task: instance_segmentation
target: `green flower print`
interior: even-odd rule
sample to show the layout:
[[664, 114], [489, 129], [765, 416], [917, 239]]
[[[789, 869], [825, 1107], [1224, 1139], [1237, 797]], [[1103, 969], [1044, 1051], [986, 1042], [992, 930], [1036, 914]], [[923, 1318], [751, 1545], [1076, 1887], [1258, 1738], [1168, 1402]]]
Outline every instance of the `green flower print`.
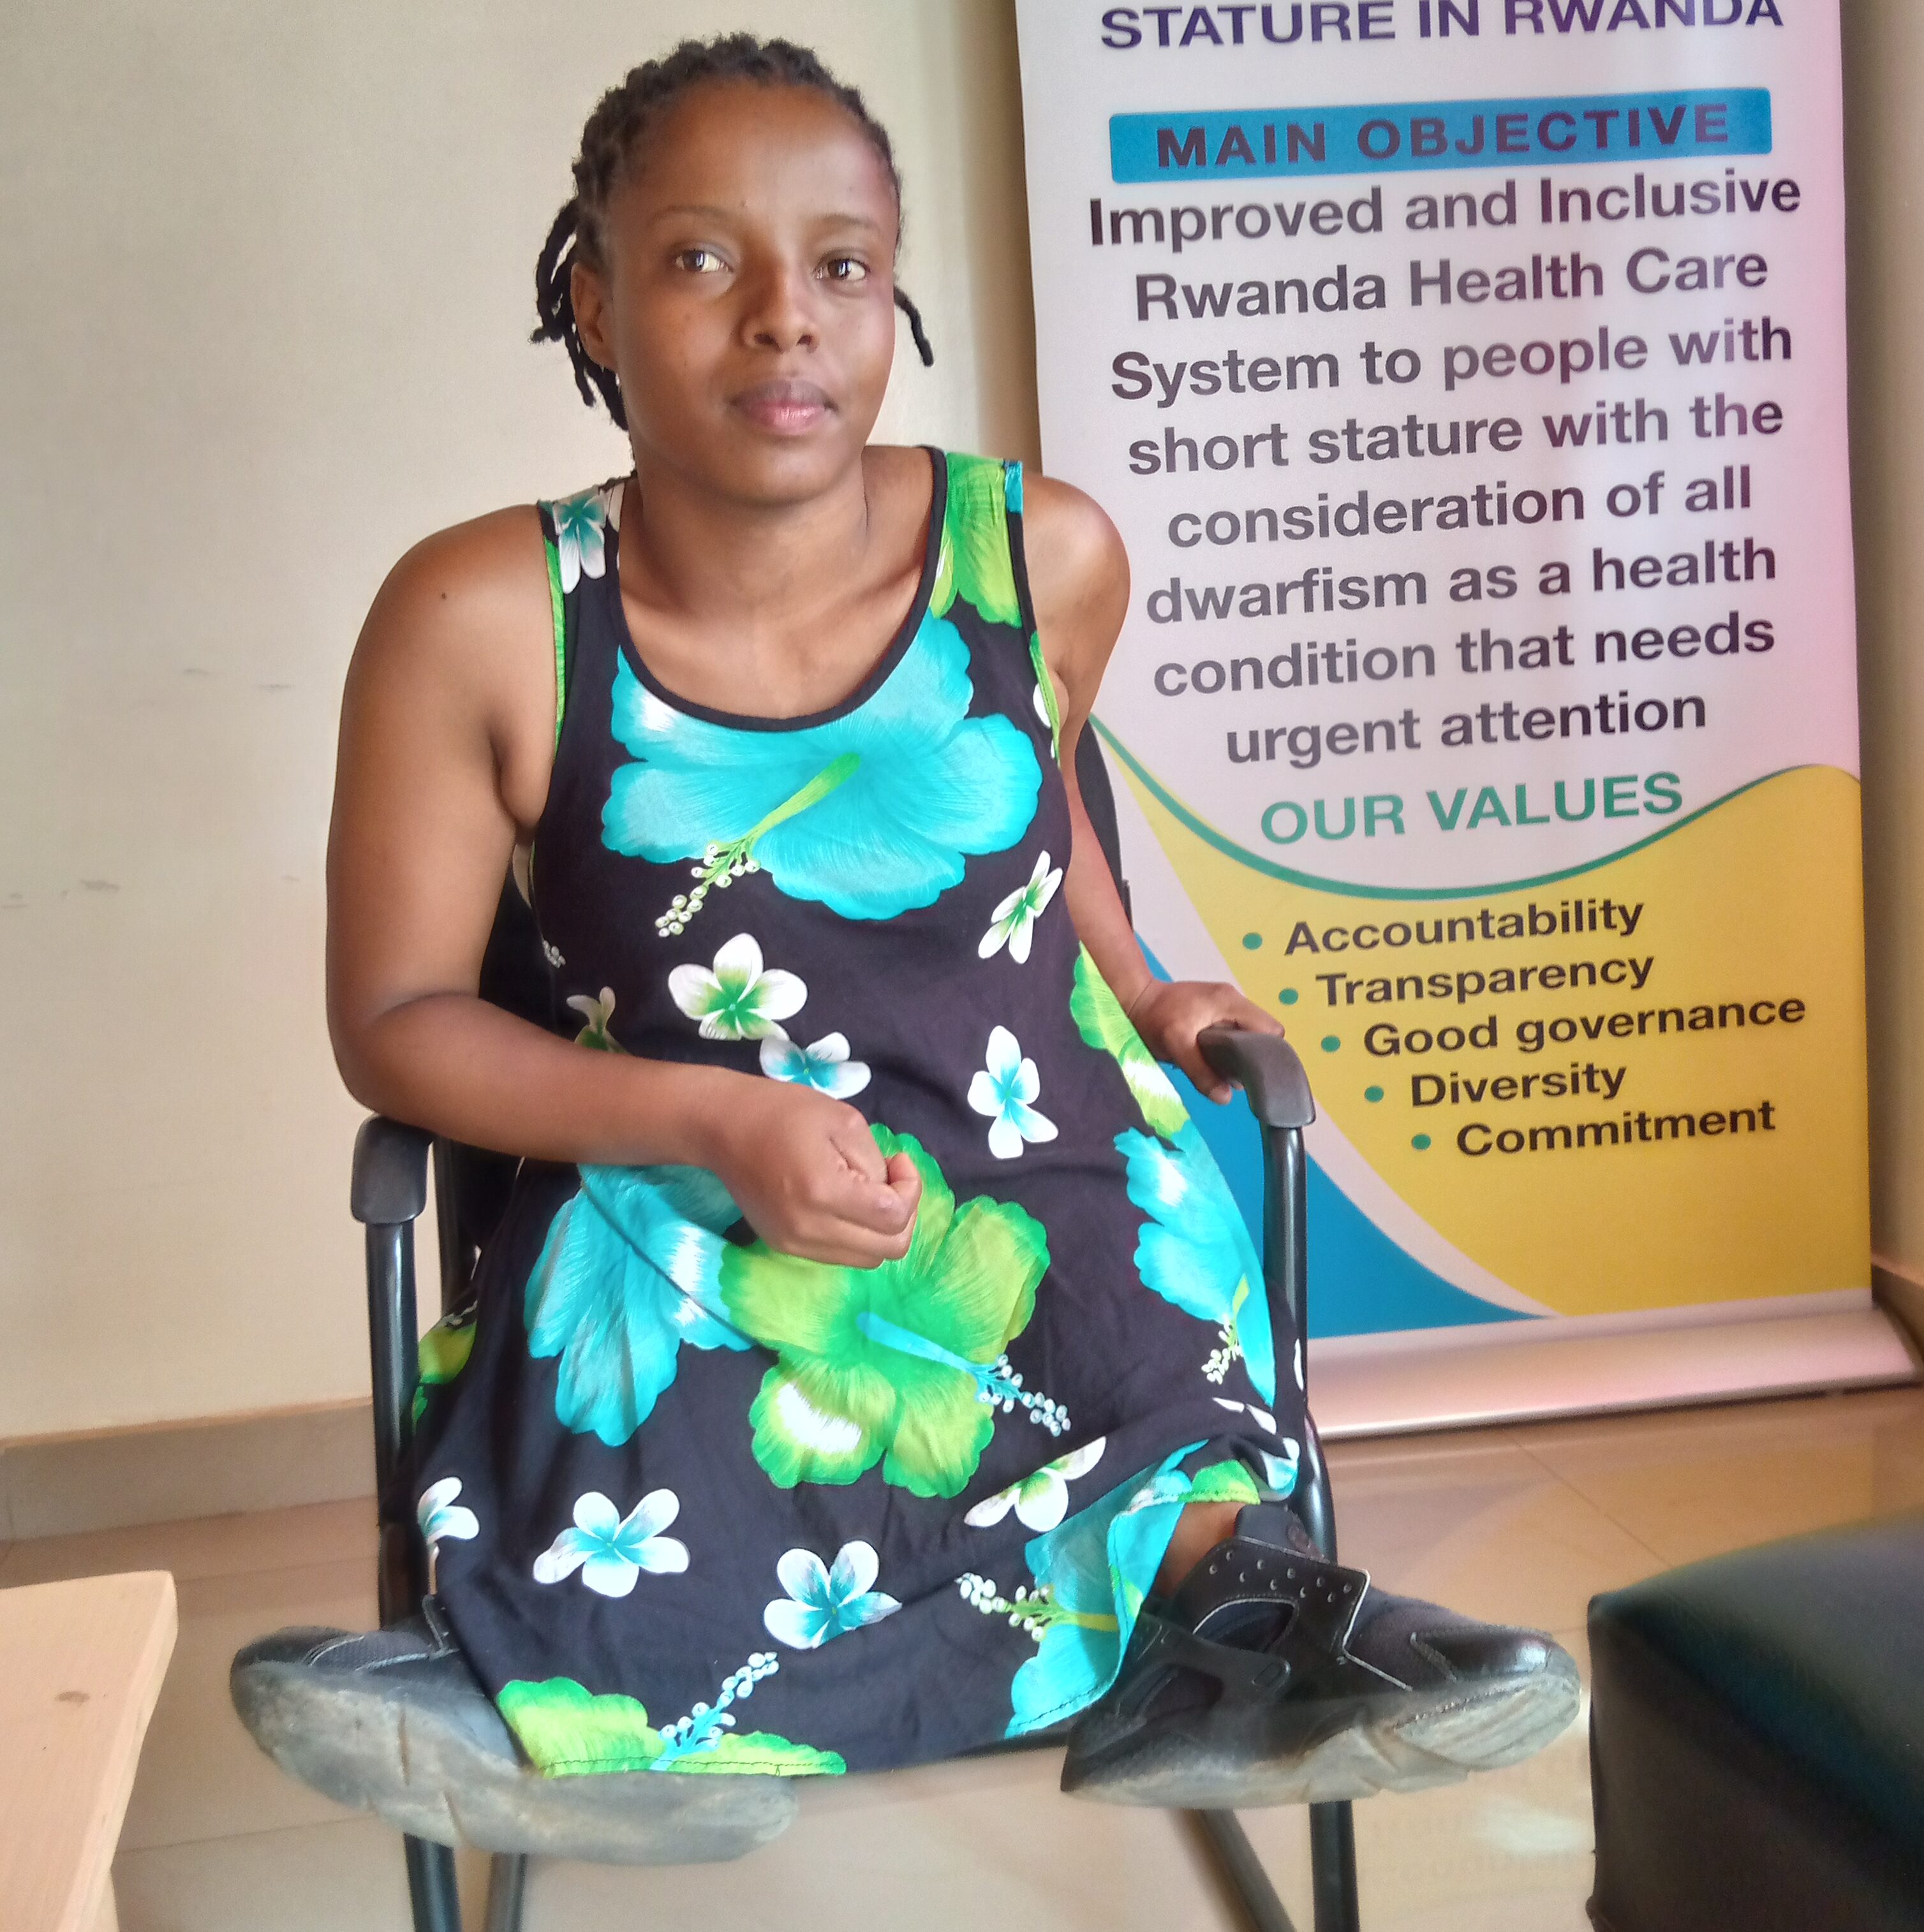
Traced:
[[1188, 1115], [1172, 1084], [1146, 1048], [1085, 949], [1080, 950], [1076, 965], [1070, 1010], [1085, 1042], [1114, 1057], [1149, 1129], [1166, 1139], [1173, 1139], [1190, 1123]]
[[475, 1338], [476, 1310], [472, 1306], [442, 1318], [420, 1338], [418, 1378], [412, 1402], [412, 1418], [418, 1425], [426, 1412], [428, 1388], [452, 1382], [464, 1370], [471, 1354]]
[[1021, 508], [1020, 469], [991, 459], [963, 454], [948, 457], [948, 490], [930, 609], [936, 616], [944, 616], [959, 596], [989, 622], [1016, 625], [1022, 621], [1004, 512]]
[[929, 904], [963, 878], [965, 857], [1008, 850], [1033, 821], [1041, 767], [1030, 739], [1007, 717], [968, 716], [974, 694], [968, 645], [952, 624], [930, 615], [888, 677], [862, 704], [822, 724], [779, 731], [746, 731], [689, 715], [654, 698], [621, 662], [613, 692], [613, 731], [636, 760], [616, 770], [602, 815], [602, 842], [612, 851], [665, 865], [692, 860], [692, 884], [657, 919], [662, 933], [678, 934], [701, 910], [711, 893], [754, 872], [790, 898], [820, 903], [845, 919], [881, 920]]
[[568, 1007], [581, 1015], [584, 1022], [575, 1042], [593, 1050], [622, 1054], [625, 1051], [609, 1030], [616, 998], [611, 988], [604, 987], [598, 997], [582, 994], [571, 996], [566, 1002]]
[[698, 1020], [700, 1036], [707, 1040], [744, 1040], [784, 1036], [779, 1022], [793, 1016], [806, 1001], [806, 986], [795, 974], [779, 969], [764, 969], [761, 947], [752, 935], [743, 932], [727, 941], [716, 955], [712, 970], [689, 963], [675, 967], [668, 975], [668, 990], [676, 1004], [686, 1016]]
[[755, 1773], [786, 1776], [842, 1774], [847, 1768], [842, 1757], [765, 1732], [736, 1733], [731, 1706], [741, 1701], [778, 1667], [773, 1653], [758, 1653], [725, 1681], [713, 1706], [698, 1706], [695, 1712], [660, 1730], [650, 1724], [644, 1706], [620, 1694], [595, 1695], [571, 1678], [509, 1682], [497, 1700], [501, 1713], [533, 1764], [548, 1776], [644, 1772]]
[[1003, 1352], [1027, 1324], [1049, 1257], [1046, 1232], [1021, 1207], [980, 1196], [959, 1206], [936, 1162], [913, 1138], [876, 1126], [874, 1137], [883, 1154], [906, 1154], [920, 1172], [923, 1188], [911, 1247], [905, 1258], [869, 1268], [839, 1267], [779, 1253], [761, 1243], [724, 1249], [719, 1292], [733, 1325], [778, 1354], [751, 1408], [755, 1456], [776, 1485], [852, 1483], [880, 1460], [884, 1479], [921, 1496], [955, 1496], [974, 1473], [997, 1413], [1020, 1406], [1053, 1435], [1068, 1426], [1066, 1414], [1046, 1396], [1024, 1388]]
[[1063, 868], [1052, 867], [1050, 855], [1046, 849], [1039, 854], [1028, 882], [1001, 900], [994, 909], [990, 925], [978, 944], [978, 957], [990, 958], [1006, 944], [1011, 959], [1018, 964], [1026, 963], [1031, 952], [1034, 926], [1054, 897], [1063, 879]]
[[1205, 1378], [1220, 1384], [1234, 1360], [1243, 1359], [1250, 1382], [1265, 1402], [1274, 1401], [1276, 1366], [1262, 1266], [1233, 1196], [1193, 1123], [1187, 1123], [1170, 1145], [1131, 1130], [1116, 1136], [1115, 1145], [1127, 1161], [1129, 1198], [1146, 1214], [1134, 1258], [1144, 1285], [1192, 1316], [1217, 1324], [1221, 1345], [1203, 1365]]

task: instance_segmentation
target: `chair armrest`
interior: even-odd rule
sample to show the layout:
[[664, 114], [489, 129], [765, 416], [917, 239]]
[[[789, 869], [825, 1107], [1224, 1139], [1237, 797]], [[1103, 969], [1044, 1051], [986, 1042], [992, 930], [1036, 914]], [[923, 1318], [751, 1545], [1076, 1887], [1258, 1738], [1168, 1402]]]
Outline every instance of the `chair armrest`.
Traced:
[[1244, 1090], [1256, 1118], [1268, 1127], [1304, 1128], [1316, 1119], [1316, 1108], [1306, 1072], [1295, 1051], [1282, 1036], [1217, 1026], [1202, 1030], [1197, 1042], [1205, 1060], [1215, 1072], [1238, 1083]]
[[410, 1223], [422, 1214], [426, 1204], [428, 1160], [431, 1136], [424, 1131], [380, 1116], [371, 1116], [359, 1128], [354, 1148], [350, 1203], [353, 1219], [366, 1226], [389, 1227]]

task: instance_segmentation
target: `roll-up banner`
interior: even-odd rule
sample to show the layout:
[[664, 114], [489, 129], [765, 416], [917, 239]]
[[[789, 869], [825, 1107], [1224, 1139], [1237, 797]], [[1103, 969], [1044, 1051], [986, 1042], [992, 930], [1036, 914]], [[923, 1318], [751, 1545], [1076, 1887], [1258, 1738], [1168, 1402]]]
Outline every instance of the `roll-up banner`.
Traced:
[[[1870, 1305], [1857, 733], [1846, 431], [1840, 72], [1836, 0], [1303, 0], [1301, 4], [1135, 7], [1019, 0], [1044, 467], [1100, 502], [1127, 540], [1133, 589], [1097, 722], [1120, 785], [1137, 927], [1161, 970], [1233, 980], [1286, 1024], [1316, 1086], [1310, 1218], [1312, 1333], [1338, 1428], [1376, 1427], [1908, 1376], [1909, 1360]], [[1246, 1200], [1258, 1186], [1253, 1124], [1200, 1110]]]

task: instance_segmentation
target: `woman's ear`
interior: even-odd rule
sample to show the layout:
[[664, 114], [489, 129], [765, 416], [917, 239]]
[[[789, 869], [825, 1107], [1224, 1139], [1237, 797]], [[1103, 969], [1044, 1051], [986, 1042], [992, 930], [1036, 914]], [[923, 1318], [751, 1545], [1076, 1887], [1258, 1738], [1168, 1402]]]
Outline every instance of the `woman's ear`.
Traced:
[[600, 274], [578, 258], [571, 266], [570, 297], [578, 334], [584, 352], [594, 363], [612, 372], [614, 367], [614, 356], [608, 328], [608, 307], [606, 286]]

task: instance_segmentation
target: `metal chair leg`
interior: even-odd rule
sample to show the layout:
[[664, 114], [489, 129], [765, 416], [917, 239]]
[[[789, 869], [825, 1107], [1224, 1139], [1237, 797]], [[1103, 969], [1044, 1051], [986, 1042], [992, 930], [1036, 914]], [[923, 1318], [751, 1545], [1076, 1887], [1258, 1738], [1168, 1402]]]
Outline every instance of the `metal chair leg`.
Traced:
[[461, 1932], [455, 1861], [452, 1849], [407, 1835], [404, 1840], [414, 1932]]
[[1235, 1812], [1225, 1810], [1207, 1810], [1189, 1813], [1211, 1862], [1249, 1932], [1295, 1932], [1295, 1925], [1274, 1888]]
[[1309, 1808], [1314, 1932], [1358, 1932], [1359, 1916], [1352, 1813], [1349, 1800], [1313, 1804]]
[[485, 1932], [521, 1932], [528, 1860], [526, 1855], [497, 1853], [491, 1858]]

